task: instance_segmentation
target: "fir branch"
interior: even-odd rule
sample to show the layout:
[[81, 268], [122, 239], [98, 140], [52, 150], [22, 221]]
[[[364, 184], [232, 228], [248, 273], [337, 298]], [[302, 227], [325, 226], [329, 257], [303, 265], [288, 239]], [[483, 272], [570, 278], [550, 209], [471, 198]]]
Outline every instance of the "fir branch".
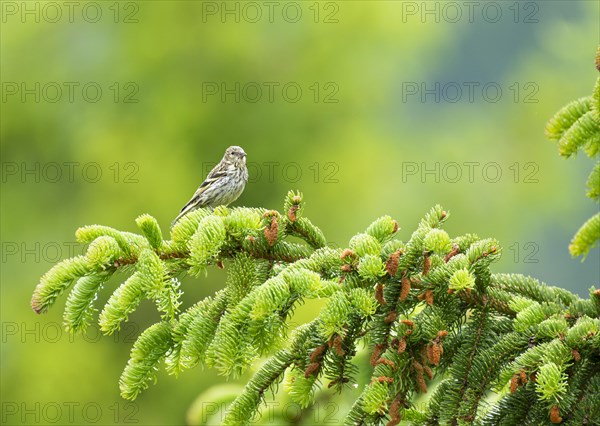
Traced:
[[[559, 111], [548, 123], [546, 127], [546, 133], [549, 138], [558, 141], [560, 155], [568, 157], [576, 153], [581, 147], [589, 157], [596, 157], [600, 151], [600, 77], [598, 77], [591, 97], [578, 100], [571, 103]], [[600, 238], [600, 214], [596, 214], [582, 225], [573, 238], [569, 247], [569, 251], [573, 257], [583, 256], [584, 260], [590, 250], [598, 245]], [[587, 181], [588, 189], [587, 196], [597, 201], [599, 197], [600, 177], [600, 160], [595, 165]]]
[[155, 378], [156, 365], [165, 355], [171, 346], [171, 327], [169, 323], [164, 322], [160, 322], [149, 327], [142, 333], [134, 344], [129, 361], [120, 379], [120, 384], [121, 396], [131, 400], [135, 399], [140, 392], [148, 387], [148, 382]]
[[533, 278], [518, 274], [492, 274], [492, 281], [497, 287], [510, 293], [520, 295], [541, 303], [544, 302], [555, 302], [560, 301], [564, 306], [568, 306], [579, 299], [577, 296], [561, 288], [549, 286]]
[[592, 248], [597, 247], [600, 240], [600, 213], [597, 213], [585, 222], [577, 232], [573, 238], [569, 246], [569, 250], [572, 256], [576, 257], [581, 255], [586, 256]]
[[42, 313], [47, 311], [49, 307], [53, 305], [58, 297], [71, 285], [73, 281], [82, 277], [89, 273], [91, 268], [87, 259], [85, 256], [78, 256], [73, 258], [64, 260], [56, 265], [42, 277], [33, 294], [31, 302], [32, 309], [37, 313]]
[[293, 350], [302, 345], [303, 341], [305, 341], [313, 330], [314, 326], [310, 325], [306, 325], [298, 329], [289, 349], [283, 349], [278, 352], [265, 363], [246, 385], [243, 391], [232, 403], [228, 408], [223, 423], [225, 425], [247, 425], [256, 411], [266, 391], [278, 381], [280, 380], [284, 372], [291, 364], [296, 356]]
[[112, 275], [112, 271], [103, 273], [81, 277], [74, 286], [67, 300], [64, 313], [64, 324], [69, 332], [85, 331], [91, 322], [92, 316], [96, 309], [94, 308], [93, 303], [97, 296], [97, 294], [101, 287]]
[[205, 355], [210, 343], [214, 337], [215, 331], [226, 308], [228, 300], [228, 290], [221, 290], [216, 294], [214, 298], [209, 297], [199, 302], [181, 314], [179, 320], [173, 329], [172, 333], [174, 345], [167, 358], [167, 371], [171, 374], [177, 375], [183, 368], [191, 368], [204, 361]]
[[[213, 367], [226, 376], [240, 376], [258, 357], [279, 349], [248, 382], [245, 389], [228, 408], [224, 424], [245, 424], [257, 412], [267, 390], [278, 384], [287, 370], [287, 388], [290, 399], [305, 408], [311, 405], [324, 377], [339, 392], [359, 372], [355, 359], [363, 342], [371, 353], [370, 383], [364, 387], [346, 417], [346, 424], [398, 424], [402, 419], [429, 424], [511, 424], [562, 419], [569, 422], [594, 421], [598, 414], [590, 408], [597, 400], [593, 394], [600, 391], [598, 376], [600, 352], [600, 292], [592, 287], [589, 300], [521, 275], [491, 273], [491, 266], [501, 253], [499, 242], [469, 234], [452, 238], [442, 227], [450, 215], [438, 205], [428, 212], [405, 244], [397, 238], [398, 222], [385, 215], [351, 238], [346, 249], [329, 249], [322, 231], [305, 218], [302, 194], [289, 192], [282, 213], [260, 208], [232, 208], [198, 209], [181, 218], [171, 229], [170, 240], [165, 240], [156, 219], [146, 214], [136, 218], [142, 236], [96, 225], [77, 230], [78, 240], [90, 244], [85, 255], [62, 261], [43, 276], [34, 293], [31, 305], [37, 313], [46, 311], [74, 281], [64, 312], [65, 324], [70, 331], [83, 331], [93, 319], [95, 300], [104, 283], [119, 269], [128, 272], [130, 277], [113, 292], [97, 319], [104, 333], [114, 333], [145, 298], [154, 301], [161, 321], [146, 329], [137, 340], [120, 381], [122, 397], [134, 400], [149, 384], [160, 361], [165, 359], [167, 373], [175, 374], [198, 365]], [[227, 268], [226, 288], [180, 312], [182, 290], [179, 276], [207, 274], [212, 266]], [[596, 115], [595, 98], [569, 106], [551, 125], [551, 133], [562, 141], [588, 112]], [[298, 304], [307, 299], [324, 299], [323, 307], [310, 323], [301, 326], [288, 338], [288, 320]], [[594, 246], [594, 231], [587, 228], [581, 235], [582, 247]], [[487, 403], [485, 396], [490, 389], [503, 393], [512, 390], [496, 403]], [[427, 409], [416, 409], [412, 404], [416, 395], [428, 393]], [[432, 396], [429, 390], [434, 375], [441, 382]], [[590, 147], [588, 135], [585, 143], [576, 142], [583, 150]], [[298, 237], [300, 242], [288, 242], [288, 237]]]

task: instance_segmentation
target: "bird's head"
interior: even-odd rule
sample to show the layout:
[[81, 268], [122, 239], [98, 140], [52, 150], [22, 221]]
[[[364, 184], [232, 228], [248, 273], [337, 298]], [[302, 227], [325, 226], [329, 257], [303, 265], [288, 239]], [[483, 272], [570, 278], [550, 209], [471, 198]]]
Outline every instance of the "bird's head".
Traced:
[[224, 156], [224, 160], [227, 162], [238, 165], [245, 165], [246, 161], [246, 155], [245, 151], [241, 147], [237, 146], [230, 146], [225, 152]]

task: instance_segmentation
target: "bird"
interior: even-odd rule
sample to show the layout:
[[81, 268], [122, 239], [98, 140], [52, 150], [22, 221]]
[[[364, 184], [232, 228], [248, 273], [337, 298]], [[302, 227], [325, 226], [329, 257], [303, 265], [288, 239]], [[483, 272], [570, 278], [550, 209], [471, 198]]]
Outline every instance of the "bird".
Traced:
[[235, 201], [242, 193], [248, 180], [248, 171], [246, 165], [246, 159], [247, 155], [241, 147], [237, 146], [230, 146], [226, 150], [222, 159], [210, 172], [187, 204], [185, 204], [178, 215], [172, 223], [172, 226], [176, 224], [178, 220], [190, 212], [203, 207], [208, 207], [213, 208], [220, 205], [227, 205]]

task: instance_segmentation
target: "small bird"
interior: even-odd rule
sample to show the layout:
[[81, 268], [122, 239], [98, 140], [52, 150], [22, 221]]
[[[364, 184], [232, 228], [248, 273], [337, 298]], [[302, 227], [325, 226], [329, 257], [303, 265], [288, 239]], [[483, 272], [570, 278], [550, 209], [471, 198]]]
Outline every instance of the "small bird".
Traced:
[[242, 193], [248, 180], [248, 171], [246, 165], [246, 153], [240, 146], [230, 146], [226, 150], [222, 159], [210, 172], [207, 177], [194, 194], [190, 201], [182, 208], [179, 214], [172, 223], [173, 226], [181, 217], [194, 210], [207, 206], [212, 208], [221, 205], [227, 205], [235, 201]]

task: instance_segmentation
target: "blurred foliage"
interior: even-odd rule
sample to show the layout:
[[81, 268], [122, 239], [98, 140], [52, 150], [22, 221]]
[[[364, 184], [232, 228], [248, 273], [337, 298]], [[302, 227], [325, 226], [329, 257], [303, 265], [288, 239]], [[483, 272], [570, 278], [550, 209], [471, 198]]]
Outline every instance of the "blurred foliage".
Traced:
[[[68, 82], [97, 82], [103, 89], [103, 98], [94, 104], [81, 99], [38, 103], [15, 96], [2, 99], [0, 137], [3, 170], [0, 227], [2, 242], [2, 400], [19, 412], [6, 418], [7, 423], [31, 423], [34, 415], [21, 419], [22, 409], [57, 402], [67, 412], [63, 402], [98, 403], [105, 422], [127, 422], [127, 414], [144, 424], [180, 423], [196, 395], [216, 380], [213, 372], [196, 369], [178, 379], [160, 377], [162, 385], [149, 391], [132, 406], [124, 406], [114, 385], [134, 338], [158, 318], [146, 303], [130, 319], [130, 326], [113, 338], [101, 339], [95, 334], [71, 340], [61, 328], [60, 309], [41, 319], [32, 314], [28, 303], [32, 287], [51, 264], [71, 255], [74, 226], [100, 222], [120, 229], [135, 230], [130, 218], [149, 212], [166, 228], [228, 145], [242, 145], [255, 166], [248, 186], [236, 205], [277, 207], [288, 189], [301, 189], [309, 201], [310, 217], [340, 246], [353, 232], [385, 212], [400, 220], [406, 229], [413, 229], [422, 212], [438, 202], [453, 212], [455, 219], [448, 227], [450, 234], [477, 233], [496, 237], [506, 249], [497, 269], [525, 273], [584, 295], [588, 286], [598, 283], [599, 261], [592, 255], [583, 265], [567, 256], [574, 223], [582, 223], [598, 209], [581, 201], [579, 187], [589, 172], [591, 162], [583, 156], [565, 163], [548, 144], [542, 132], [547, 118], [572, 99], [588, 95], [596, 74], [591, 62], [596, 46], [598, 3], [583, 1], [527, 2], [537, 5], [536, 22], [523, 22], [524, 8], [516, 24], [506, 2], [500, 22], [461, 19], [458, 23], [422, 22], [419, 16], [403, 19], [403, 2], [338, 2], [337, 23], [313, 23], [307, 3], [301, 3], [306, 18], [294, 24], [279, 19], [254, 23], [201, 18], [205, 2], [178, 1], [164, 2], [137, 2], [136, 23], [114, 23], [112, 2], [100, 2], [105, 17], [92, 24], [79, 15], [54, 23], [5, 14], [7, 1], [2, 3], [0, 74], [3, 83]], [[299, 82], [307, 94], [298, 102], [222, 102], [214, 96], [202, 102], [203, 82], [241, 82]], [[501, 84], [504, 96], [494, 104], [477, 97], [474, 102], [421, 102], [417, 95], [403, 102], [403, 82], [470, 82]], [[429, 168], [454, 162], [499, 163], [504, 174], [498, 183], [487, 183], [479, 173], [471, 184], [465, 166], [459, 182], [436, 181], [435, 176], [405, 175], [407, 164], [425, 164]], [[206, 279], [185, 279], [184, 307], [223, 286], [225, 273], [212, 271]], [[21, 176], [24, 162], [27, 168], [78, 162], [72, 181], [63, 165], [61, 180]], [[308, 85], [337, 83], [339, 103], [315, 103]], [[110, 86], [117, 81], [121, 100], [130, 81], [138, 87], [137, 103], [114, 102]], [[82, 177], [82, 168], [96, 162], [103, 174], [96, 184]], [[519, 100], [537, 86], [536, 103], [515, 102], [510, 86], [518, 82]], [[296, 314], [305, 321], [315, 306], [307, 304]], [[295, 180], [293, 164], [283, 176], [284, 165], [296, 162], [303, 174]], [[16, 175], [4, 175], [8, 163], [18, 167]], [[120, 3], [121, 18], [132, 11]], [[279, 163], [270, 177], [269, 162]], [[75, 423], [85, 422], [78, 409]], [[106, 284], [112, 290], [121, 277]]]
[[[600, 153], [600, 76], [596, 81], [596, 83], [592, 96], [574, 101], [561, 109], [548, 123], [546, 127], [546, 133], [549, 138], [558, 142], [560, 154], [567, 159], [582, 149], [591, 158], [597, 157]], [[592, 248], [597, 246], [600, 239], [600, 211], [586, 221], [580, 228], [572, 239], [569, 250], [573, 256], [586, 256]], [[597, 202], [600, 201], [600, 161], [597, 161], [587, 180], [587, 196]], [[600, 47], [596, 56], [596, 67], [600, 72]]]

